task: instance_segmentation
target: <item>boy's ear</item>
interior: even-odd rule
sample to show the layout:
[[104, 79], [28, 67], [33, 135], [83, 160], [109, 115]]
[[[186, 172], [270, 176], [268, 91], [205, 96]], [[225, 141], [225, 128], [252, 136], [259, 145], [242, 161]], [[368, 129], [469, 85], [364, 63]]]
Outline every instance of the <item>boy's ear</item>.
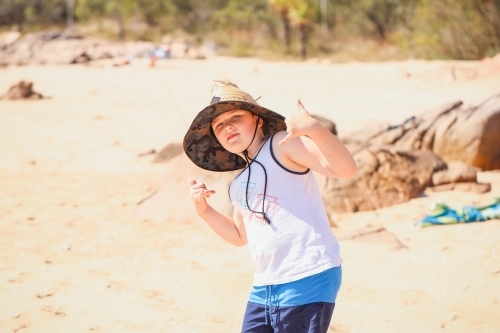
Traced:
[[257, 116], [256, 116], [258, 120], [258, 127], [261, 128], [263, 126], [264, 122], [264, 121], [261, 117]]

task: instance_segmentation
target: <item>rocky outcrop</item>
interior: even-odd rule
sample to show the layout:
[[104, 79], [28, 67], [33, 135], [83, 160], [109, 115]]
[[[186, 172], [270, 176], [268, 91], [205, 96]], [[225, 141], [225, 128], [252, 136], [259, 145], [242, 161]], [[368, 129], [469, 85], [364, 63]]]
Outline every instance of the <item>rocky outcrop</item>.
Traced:
[[418, 116], [410, 118], [401, 125], [365, 130], [363, 129], [347, 137], [344, 141], [355, 147], [361, 147], [372, 144], [379, 145], [394, 145], [406, 149], [431, 150], [447, 162], [459, 160], [469, 165], [485, 170], [500, 169], [500, 93], [489, 98], [477, 106], [466, 106], [460, 101], [450, 103]]
[[21, 33], [17, 31], [8, 31], [6, 32], [0, 33], [0, 50], [1, 50], [11, 44], [18, 40], [21, 36]]
[[454, 183], [471, 182], [477, 182], [477, 173], [478, 169], [470, 166], [460, 161], [454, 161], [447, 164], [447, 169], [439, 171], [433, 174], [432, 179], [433, 185], [438, 185]]
[[[434, 191], [451, 190], [469, 191], [483, 193], [491, 189], [490, 184], [477, 184], [477, 168], [470, 165], [475, 165], [483, 169], [500, 168], [500, 117], [500, 95], [496, 95], [475, 107], [465, 107], [462, 102], [454, 102], [426, 113], [418, 117], [412, 117], [401, 125], [389, 126], [382, 124], [373, 124], [367, 129], [362, 129], [343, 139], [356, 160], [358, 171], [354, 177], [347, 179], [335, 179], [316, 174], [323, 200], [328, 214], [374, 210], [405, 202], [418, 196], [427, 188]], [[153, 195], [141, 204], [138, 215], [144, 218], [179, 218], [198, 219], [193, 209], [188, 194], [187, 176], [206, 182], [208, 186], [218, 192], [210, 203], [230, 215], [232, 208], [226, 194], [228, 186], [236, 172], [224, 173], [213, 173], [198, 168], [183, 154], [178, 155], [180, 144], [172, 144], [166, 148], [168, 164], [168, 178]], [[171, 202], [184, 192], [187, 198], [173, 210], [167, 203]]]
[[371, 146], [358, 150], [354, 155], [358, 168], [356, 175], [348, 179], [335, 179], [316, 174], [321, 191], [324, 203], [329, 213], [354, 212], [372, 210], [405, 202], [418, 196], [424, 189], [432, 184], [432, 177], [435, 172], [446, 169], [446, 163], [431, 151], [408, 150], [391, 146]]
[[122, 57], [129, 55], [137, 57], [141, 57], [147, 54], [153, 50], [154, 44], [147, 42], [139, 42], [117, 43], [95, 38], [84, 38], [80, 35], [65, 31], [46, 31], [44, 32], [27, 34], [21, 38], [9, 44], [4, 44], [0, 48], [0, 66], [13, 65], [40, 64], [67, 64], [82, 63], [94, 60], [110, 58]]

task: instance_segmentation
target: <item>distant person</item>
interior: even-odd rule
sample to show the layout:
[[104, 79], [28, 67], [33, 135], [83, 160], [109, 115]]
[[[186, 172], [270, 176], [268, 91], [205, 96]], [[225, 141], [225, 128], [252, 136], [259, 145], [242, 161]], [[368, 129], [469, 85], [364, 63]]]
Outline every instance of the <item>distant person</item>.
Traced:
[[171, 44], [170, 42], [161, 45], [153, 50], [150, 57], [150, 67], [154, 67], [158, 59], [170, 59], [171, 57]]
[[185, 136], [183, 144], [187, 156], [202, 169], [219, 172], [243, 169], [229, 185], [229, 196], [234, 208], [233, 216], [226, 216], [210, 206], [205, 199], [216, 193], [204, 183], [190, 178], [190, 195], [197, 213], [222, 239], [236, 246], [248, 245], [251, 256], [257, 267], [242, 326], [242, 332], [248, 333], [283, 332], [326, 333], [329, 327], [342, 277], [339, 243], [332, 232], [313, 171], [335, 178], [348, 178], [356, 173], [356, 165], [350, 153], [338, 138], [333, 135], [308, 113], [299, 100], [297, 106], [298, 112], [286, 118], [261, 106], [248, 94], [228, 81], [216, 81], [211, 104], [203, 109], [195, 118]]
[[186, 40], [184, 47], [184, 57], [187, 58], [189, 57], [189, 53], [191, 49], [191, 42], [187, 41]]

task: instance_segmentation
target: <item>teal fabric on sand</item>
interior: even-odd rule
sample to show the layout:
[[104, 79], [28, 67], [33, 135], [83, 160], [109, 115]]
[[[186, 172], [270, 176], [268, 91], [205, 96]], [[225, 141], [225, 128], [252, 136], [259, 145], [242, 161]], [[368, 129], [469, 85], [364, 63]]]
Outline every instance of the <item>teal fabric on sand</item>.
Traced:
[[442, 225], [462, 223], [480, 222], [495, 219], [500, 219], [500, 197], [495, 197], [494, 203], [486, 206], [477, 206], [467, 205], [457, 209], [453, 209], [444, 203], [435, 203], [431, 208], [431, 213], [415, 223], [416, 226], [423, 227], [434, 225]]

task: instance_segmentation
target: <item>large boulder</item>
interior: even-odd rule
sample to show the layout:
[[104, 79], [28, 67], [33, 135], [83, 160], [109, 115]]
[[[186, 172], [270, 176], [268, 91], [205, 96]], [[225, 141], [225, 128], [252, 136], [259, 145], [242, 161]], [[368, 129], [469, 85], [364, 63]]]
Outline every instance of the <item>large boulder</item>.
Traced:
[[[459, 160], [483, 170], [500, 169], [500, 93], [489, 98], [477, 106], [466, 106], [460, 101], [449, 103], [421, 115], [412, 117], [400, 125], [372, 128], [370, 132], [363, 129], [346, 137], [345, 142], [357, 147], [362, 147], [373, 144], [378, 145], [394, 145], [407, 149], [420, 149], [431, 150], [448, 162]], [[357, 133], [370, 133], [360, 138]]]
[[348, 179], [334, 179], [317, 174], [316, 177], [321, 190], [323, 200], [329, 214], [335, 213], [365, 211], [377, 209], [405, 202], [418, 196], [424, 189], [432, 184], [432, 177], [435, 172], [446, 169], [446, 164], [441, 158], [430, 151], [416, 150], [407, 150], [392, 146], [371, 146], [359, 149], [353, 155], [356, 161], [358, 168], [357, 174], [353, 177]]

